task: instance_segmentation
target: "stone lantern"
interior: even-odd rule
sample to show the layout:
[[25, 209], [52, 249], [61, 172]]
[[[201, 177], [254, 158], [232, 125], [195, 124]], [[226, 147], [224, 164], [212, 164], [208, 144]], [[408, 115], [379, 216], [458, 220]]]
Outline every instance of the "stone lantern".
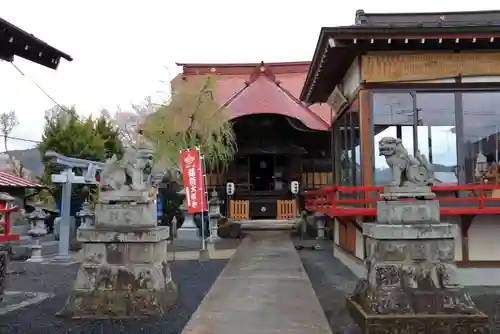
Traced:
[[218, 233], [218, 222], [221, 217], [220, 208], [221, 201], [219, 200], [217, 191], [214, 189], [211, 194], [211, 198], [208, 202], [208, 210], [209, 223], [211, 231], [210, 240], [214, 241], [219, 238]]
[[50, 214], [46, 213], [42, 210], [42, 203], [38, 202], [34, 204], [33, 203], [34, 211], [25, 215], [30, 224], [30, 228], [27, 234], [32, 237], [33, 241], [31, 248], [32, 252], [31, 257], [26, 261], [31, 262], [43, 262], [42, 247], [40, 242], [40, 238], [47, 235], [46, 220], [49, 218]]
[[94, 223], [94, 214], [92, 206], [86, 199], [85, 202], [82, 204], [81, 209], [77, 214], [78, 218], [79, 216], [81, 220], [81, 224], [80, 226], [84, 228], [89, 228], [93, 227]]

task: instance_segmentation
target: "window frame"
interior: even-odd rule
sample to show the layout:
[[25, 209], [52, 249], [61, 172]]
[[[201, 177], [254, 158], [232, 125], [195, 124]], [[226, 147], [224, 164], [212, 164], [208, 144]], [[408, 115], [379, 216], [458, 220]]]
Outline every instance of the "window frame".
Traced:
[[[464, 132], [464, 121], [463, 94], [474, 93], [500, 93], [499, 86], [487, 88], [483, 87], [478, 88], [468, 87], [437, 87], [433, 88], [427, 87], [399, 87], [376, 88], [369, 89], [370, 109], [370, 126], [372, 153], [370, 164], [373, 174], [375, 170], [375, 158], [373, 153], [375, 148], [374, 136], [375, 132], [374, 108], [375, 106], [373, 102], [375, 94], [407, 93], [412, 95], [413, 103], [413, 114], [415, 119], [418, 116], [416, 112], [417, 106], [416, 94], [449, 93], [454, 93], [455, 117], [456, 136], [457, 138], [456, 143], [458, 180], [458, 184], [466, 184], [465, 163], [465, 146], [463, 142]], [[418, 122], [414, 119], [413, 126], [413, 139], [414, 143], [418, 143]], [[419, 145], [414, 145], [413, 153], [414, 155]]]

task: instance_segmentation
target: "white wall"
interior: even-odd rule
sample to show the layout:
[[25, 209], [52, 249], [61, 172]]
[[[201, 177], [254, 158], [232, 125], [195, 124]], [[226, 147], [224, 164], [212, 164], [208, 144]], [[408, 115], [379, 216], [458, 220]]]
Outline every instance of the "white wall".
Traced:
[[340, 244], [339, 239], [339, 223], [337, 219], [338, 218], [334, 218], [334, 241], [335, 245], [339, 245]]
[[462, 78], [462, 82], [468, 83], [487, 82], [500, 82], [500, 76], [473, 76], [469, 77], [464, 77]]
[[469, 260], [474, 261], [500, 261], [500, 215], [482, 215], [475, 217], [468, 231], [469, 253]]
[[363, 233], [357, 229], [356, 230], [356, 244], [355, 253], [356, 257], [362, 260], [364, 260], [365, 255], [364, 252], [364, 242]]

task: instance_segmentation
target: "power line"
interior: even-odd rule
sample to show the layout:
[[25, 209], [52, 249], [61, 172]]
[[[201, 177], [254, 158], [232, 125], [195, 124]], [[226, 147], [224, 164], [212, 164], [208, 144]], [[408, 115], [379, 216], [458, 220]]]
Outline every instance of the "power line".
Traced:
[[38, 144], [42, 142], [38, 140], [33, 140], [25, 138], [18, 137], [12, 136], [6, 135], [8, 136], [0, 135], [0, 137], [7, 137], [5, 138], [15, 140], [27, 142], [34, 143]]
[[21, 75], [25, 77], [29, 80], [40, 89], [41, 92], [45, 95], [56, 105], [62, 110], [63, 110], [67, 112], [67, 110], [60, 104], [44, 89], [36, 82], [31, 78], [26, 75], [19, 67], [14, 64], [14, 62], [10, 62], [10, 63]]

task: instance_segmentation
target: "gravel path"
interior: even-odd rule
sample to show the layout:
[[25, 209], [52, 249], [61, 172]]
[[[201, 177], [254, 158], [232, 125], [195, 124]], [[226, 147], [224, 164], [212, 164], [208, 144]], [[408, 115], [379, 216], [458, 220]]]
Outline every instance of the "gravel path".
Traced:
[[177, 304], [165, 315], [161, 318], [146, 320], [129, 320], [125, 321], [111, 320], [90, 320], [82, 321], [62, 319], [54, 316], [64, 305], [70, 291], [78, 266], [41, 265], [26, 263], [12, 263], [8, 269], [16, 271], [26, 270], [23, 274], [9, 276], [8, 290], [47, 292], [55, 294], [56, 296], [34, 305], [12, 312], [0, 317], [0, 333], [17, 334], [36, 334], [89, 333], [95, 334], [104, 333], [120, 334], [118, 333], [179, 334], [226, 264], [227, 260], [212, 260], [207, 262], [189, 261], [178, 261], [171, 264], [172, 275], [179, 288], [179, 296]]
[[[306, 248], [298, 252], [327, 318], [330, 324], [333, 333], [345, 333], [354, 334], [360, 333], [359, 329], [353, 322], [345, 308], [345, 297], [353, 291], [357, 282], [356, 276], [340, 261], [333, 256], [332, 241], [327, 240], [320, 243], [323, 249], [315, 251]], [[500, 287], [478, 287], [466, 288], [480, 310], [488, 315], [491, 323], [490, 328], [492, 334], [500, 334]], [[299, 238], [294, 237], [295, 244], [300, 244]], [[309, 244], [313, 241], [305, 241]]]
[[[357, 282], [357, 277], [339, 260], [333, 256], [332, 241], [322, 241], [318, 243], [322, 246], [322, 250], [312, 250], [308, 248], [298, 251], [300, 257], [318, 298], [322, 306], [333, 333], [355, 333], [356, 326], [347, 312], [345, 306], [345, 298], [347, 294], [353, 291]], [[300, 244], [299, 238], [294, 237], [295, 244]], [[307, 239], [306, 243], [310, 244], [313, 242]]]

